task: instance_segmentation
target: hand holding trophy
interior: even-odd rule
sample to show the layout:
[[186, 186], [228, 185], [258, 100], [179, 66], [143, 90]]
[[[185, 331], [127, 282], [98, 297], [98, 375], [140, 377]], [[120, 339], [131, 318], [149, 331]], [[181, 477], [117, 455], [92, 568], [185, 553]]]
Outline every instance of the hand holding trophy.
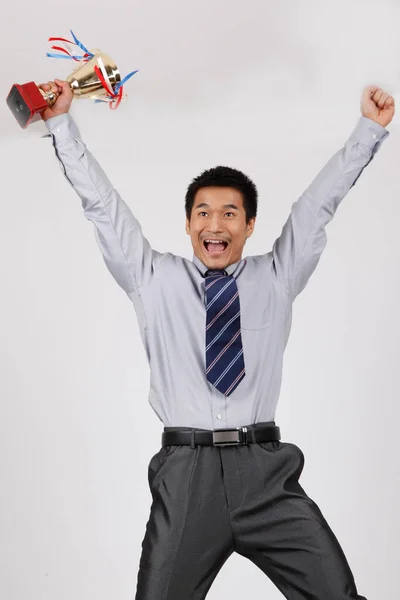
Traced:
[[45, 121], [55, 116], [68, 112], [70, 108], [74, 96], [70, 84], [66, 81], [56, 79], [47, 83], [39, 84], [38, 88], [44, 92], [50, 98], [55, 98], [54, 103], [49, 104], [41, 114], [41, 118]]
[[[138, 71], [131, 72], [121, 80], [120, 72], [112, 59], [97, 49], [92, 51], [87, 50], [71, 31], [74, 42], [61, 38], [49, 38], [49, 41], [61, 42], [63, 46], [53, 45], [52, 48], [62, 52], [63, 54], [46, 54], [52, 58], [63, 58], [76, 61], [78, 64], [65, 81], [59, 79], [37, 86], [34, 81], [23, 84], [14, 84], [7, 97], [7, 104], [22, 128], [26, 128], [29, 124], [42, 118], [46, 120], [63, 112], [68, 112], [73, 98], [88, 98], [98, 102], [108, 102], [111, 109], [116, 109], [126, 96], [123, 92], [123, 84]], [[70, 52], [70, 45], [74, 45], [83, 51], [83, 55], [77, 55]]]

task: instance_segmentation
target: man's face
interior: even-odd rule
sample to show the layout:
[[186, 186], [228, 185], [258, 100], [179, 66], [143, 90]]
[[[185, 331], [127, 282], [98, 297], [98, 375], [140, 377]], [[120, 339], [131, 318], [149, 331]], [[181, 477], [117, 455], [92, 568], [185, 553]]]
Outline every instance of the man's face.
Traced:
[[[254, 217], [246, 226], [246, 217], [242, 194], [234, 188], [212, 186], [202, 188], [196, 193], [190, 219], [186, 219], [186, 233], [190, 235], [195, 255], [210, 269], [222, 269], [241, 260], [243, 248], [246, 240], [253, 232], [255, 221]], [[226, 243], [208, 243], [207, 240], [220, 240]]]

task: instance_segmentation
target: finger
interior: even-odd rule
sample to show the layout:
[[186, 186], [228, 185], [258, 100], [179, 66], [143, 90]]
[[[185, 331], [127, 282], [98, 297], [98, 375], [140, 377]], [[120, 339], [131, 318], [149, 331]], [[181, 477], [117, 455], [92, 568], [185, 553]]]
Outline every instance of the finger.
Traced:
[[364, 88], [365, 90], [374, 92], [379, 89], [379, 86], [377, 85], [369, 85], [371, 86], [367, 86]]
[[388, 108], [394, 105], [395, 102], [393, 97], [391, 96], [389, 96], [386, 101], [385, 103], [385, 107]]
[[45, 83], [45, 91], [52, 91], [53, 93], [57, 93], [58, 91], [58, 89], [56, 85], [53, 81], [48, 81], [46, 85]]
[[370, 85], [372, 86], [366, 86], [363, 90], [361, 101], [362, 105], [367, 105], [376, 91], [380, 88], [379, 87], [375, 85]]
[[59, 79], [55, 79], [54, 81], [59, 87], [62, 90], [69, 88], [70, 84], [66, 81], [64, 81]]
[[381, 109], [384, 107], [385, 103], [389, 96], [389, 94], [385, 92], [383, 92], [379, 99], [378, 103], [377, 104], [380, 109]]
[[372, 99], [377, 106], [382, 96], [383, 93], [384, 95], [384, 91], [380, 88], [378, 88], [378, 90], [373, 94]]
[[368, 97], [372, 97], [373, 94], [378, 90], [379, 90], [379, 86], [375, 85], [370, 85], [372, 86], [366, 86], [364, 89], [364, 94], [368, 96]]
[[70, 83], [67, 81], [60, 80], [55, 78], [55, 82], [59, 85], [59, 93], [63, 95], [66, 99], [72, 99], [73, 94]]

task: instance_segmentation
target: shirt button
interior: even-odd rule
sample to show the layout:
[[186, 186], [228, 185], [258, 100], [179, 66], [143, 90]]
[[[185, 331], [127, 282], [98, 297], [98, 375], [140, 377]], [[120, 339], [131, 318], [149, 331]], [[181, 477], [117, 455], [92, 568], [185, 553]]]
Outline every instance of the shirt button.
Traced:
[[373, 138], [376, 139], [377, 135], [378, 134], [373, 134]]
[[58, 132], [60, 132], [60, 128], [59, 127], [55, 130]]
[[218, 414], [217, 417], [218, 419], [222, 419], [222, 415], [220, 414]]

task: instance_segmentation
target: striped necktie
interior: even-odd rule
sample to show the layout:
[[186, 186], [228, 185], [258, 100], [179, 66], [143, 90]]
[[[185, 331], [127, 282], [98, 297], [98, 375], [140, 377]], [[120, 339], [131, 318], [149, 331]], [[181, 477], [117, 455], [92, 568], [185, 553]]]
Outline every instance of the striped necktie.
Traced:
[[230, 395], [245, 376], [245, 371], [240, 324], [240, 309], [239, 294], [236, 281], [233, 276], [227, 276], [225, 270], [208, 270], [205, 277], [206, 303], [206, 371], [207, 379], [221, 392], [226, 396]]

